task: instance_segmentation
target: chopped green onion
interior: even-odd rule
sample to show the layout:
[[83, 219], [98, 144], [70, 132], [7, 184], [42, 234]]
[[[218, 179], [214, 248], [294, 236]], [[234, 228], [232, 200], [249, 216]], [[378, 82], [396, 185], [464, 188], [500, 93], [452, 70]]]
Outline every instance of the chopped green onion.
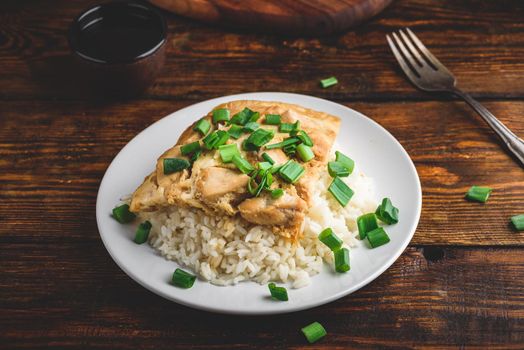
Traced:
[[275, 161], [269, 156], [270, 155], [264, 152], [262, 155], [262, 157], [265, 161], [271, 163], [269, 164], [274, 165], [275, 163]]
[[[268, 187], [267, 183], [268, 179], [268, 172], [266, 171], [260, 170], [259, 172], [255, 172], [251, 177], [248, 183], [248, 190], [253, 196], [258, 197], [264, 188]], [[259, 184], [254, 189], [252, 185], [252, 184], [256, 179], [260, 174], [261, 179]], [[272, 175], [271, 177], [271, 182], [272, 180]]]
[[379, 227], [377, 222], [377, 218], [375, 214], [376, 213], [368, 213], [363, 215], [362, 215], [357, 218], [357, 224], [359, 233], [359, 237], [360, 239], [364, 239], [367, 235], [367, 233]]
[[243, 146], [244, 150], [248, 151], [252, 151], [257, 150], [262, 146], [269, 142], [274, 136], [274, 132], [270, 130], [262, 129], [264, 128], [260, 128], [256, 130], [244, 141]]
[[294, 137], [289, 137], [282, 141], [274, 144], [271, 144], [264, 147], [267, 149], [273, 149], [286, 147], [286, 146], [298, 143], [301, 141], [298, 138]]
[[270, 173], [273, 174], [277, 173], [284, 165], [287, 164], [287, 163], [283, 164], [279, 165], [272, 165], [274, 166], [270, 169]]
[[214, 143], [213, 148], [218, 149], [218, 147], [224, 144], [228, 141], [229, 137], [229, 136], [228, 132], [220, 130], [217, 131], [218, 137], [218, 140]]
[[268, 162], [259, 162], [258, 164], [258, 168], [265, 171], [266, 170], [270, 169], [272, 166], [272, 164]]
[[180, 147], [181, 154], [186, 156], [192, 154], [197, 151], [200, 150], [200, 143], [197, 141], [187, 144], [184, 145]]
[[520, 231], [524, 230], [524, 214], [519, 214], [521, 215], [516, 215], [512, 217], [511, 216], [511, 221], [516, 230]]
[[329, 187], [328, 190], [339, 203], [344, 207], [345, 207], [353, 195], [354, 193], [347, 185], [345, 182], [338, 177], [335, 177]]
[[342, 247], [343, 241], [335, 234], [331, 228], [326, 228], [318, 235], [318, 239], [323, 243], [330, 248], [331, 251], [335, 251]]
[[213, 111], [213, 123], [225, 122], [229, 121], [230, 113], [229, 109], [221, 108]]
[[174, 272], [172, 278], [172, 284], [179, 287], [187, 289], [192, 287], [196, 279], [196, 276], [189, 273], [181, 269], [177, 268]]
[[240, 153], [238, 149], [237, 144], [233, 143], [234, 144], [228, 144], [219, 146], [218, 150], [221, 158], [224, 163], [229, 163], [231, 162], [234, 155], [236, 155], [240, 156]]
[[338, 151], [335, 152], [336, 156], [336, 161], [340, 163], [346, 167], [349, 171], [349, 175], [350, 174], [353, 172], [354, 168], [354, 162], [353, 160], [342, 153]]
[[272, 199], [277, 199], [283, 196], [284, 195], [284, 191], [282, 189], [278, 188], [271, 191], [271, 195]]
[[280, 168], [279, 173], [282, 178], [286, 181], [290, 183], [294, 183], [297, 182], [300, 177], [304, 174], [305, 170], [301, 165], [296, 162], [292, 160], [289, 160], [285, 165]]
[[248, 121], [248, 123], [251, 122], [258, 122], [256, 121], [260, 118], [260, 114], [259, 112], [256, 112], [252, 113]]
[[228, 131], [229, 134], [232, 138], [237, 139], [243, 134], [243, 127], [239, 125], [233, 124], [232, 124]]
[[149, 221], [145, 221], [145, 222], [140, 223], [138, 227], [135, 235], [134, 242], [137, 244], [142, 244], [146, 242], [148, 238], [152, 225]]
[[245, 174], [247, 174], [251, 173], [254, 169], [254, 167], [246, 160], [240, 156], [239, 155], [235, 155], [232, 157], [232, 161], [237, 168], [242, 172]]
[[335, 85], [339, 82], [338, 81], [335, 77], [331, 77], [324, 79], [320, 80], [320, 83], [323, 88], [327, 88], [331, 86]]
[[203, 141], [205, 147], [210, 150], [214, 148], [213, 147], [214, 144], [218, 139], [219, 138], [217, 133], [216, 131], [209, 134], [205, 137], [204, 137], [202, 141]]
[[219, 130], [212, 133], [211, 133], [203, 139], [204, 145], [208, 150], [216, 149], [220, 146], [226, 143], [229, 138], [229, 133], [225, 131], [221, 130]]
[[375, 248], [390, 242], [390, 239], [386, 232], [381, 226], [367, 233], [367, 238], [372, 248]]
[[268, 188], [272, 185], [273, 181], [274, 181], [272, 173], [270, 171], [266, 171], [266, 175], [265, 175], [267, 179], [266, 184]]
[[332, 162], [328, 162], [328, 171], [331, 177], [345, 177], [349, 176], [350, 172], [348, 168], [346, 166], [339, 162], [335, 161], [330, 161]]
[[241, 125], [245, 125], [250, 119], [255, 112], [246, 107], [241, 111], [234, 115], [231, 119], [231, 123], [234, 124]]
[[112, 217], [120, 223], [123, 224], [128, 223], [132, 221], [136, 218], [136, 215], [130, 211], [129, 210], [129, 206], [128, 204], [124, 204], [114, 208], [112, 211]]
[[342, 273], [346, 272], [350, 270], [349, 251], [347, 248], [342, 248], [335, 251], [334, 250], [335, 266], [335, 270], [340, 273]]
[[256, 122], [248, 122], [243, 128], [242, 130], [245, 132], [249, 132], [249, 133], [253, 132], [257, 129], [258, 129], [260, 125]]
[[303, 130], [299, 130], [296, 135], [304, 144], [311, 147], [313, 146], [313, 142], [312, 140], [307, 133]]
[[205, 119], [200, 119], [195, 125], [193, 129], [194, 131], [198, 131], [199, 132], [203, 135], [206, 135], [207, 133], [210, 129], [211, 125], [209, 121]]
[[307, 162], [314, 158], [315, 156], [311, 148], [311, 147], [308, 146], [304, 144], [299, 144], [296, 148], [296, 150], [300, 158], [303, 162]]
[[272, 125], [280, 125], [281, 123], [281, 115], [275, 114], [266, 114], [265, 119], [265, 124]]
[[273, 283], [269, 283], [268, 286], [272, 299], [282, 301], [288, 301], [288, 296], [286, 288], [282, 287], [278, 287]]
[[324, 337], [327, 333], [323, 326], [319, 323], [318, 322], [314, 322], [301, 329], [306, 338], [309, 343], [314, 343]]
[[166, 175], [181, 171], [190, 167], [190, 164], [188, 160], [177, 158], [164, 158], [163, 161], [163, 173]]
[[288, 133], [299, 130], [300, 126], [300, 121], [298, 120], [294, 123], [281, 123], [279, 127], [279, 131], [282, 133]]
[[492, 189], [488, 187], [472, 186], [468, 191], [466, 194], [466, 198], [469, 200], [484, 203], [486, 202], [489, 196], [492, 191]]
[[199, 149], [199, 150], [195, 152], [190, 156], [190, 160], [189, 160], [191, 164], [195, 162], [201, 154], [202, 153], [202, 149]]
[[296, 152], [297, 148], [297, 146], [296, 144], [293, 144], [285, 146], [282, 149], [285, 154], [289, 156], [294, 156]]
[[387, 224], [394, 224], [398, 222], [399, 209], [393, 206], [392, 201], [388, 198], [384, 198], [381, 203], [377, 208], [375, 213], [378, 219]]

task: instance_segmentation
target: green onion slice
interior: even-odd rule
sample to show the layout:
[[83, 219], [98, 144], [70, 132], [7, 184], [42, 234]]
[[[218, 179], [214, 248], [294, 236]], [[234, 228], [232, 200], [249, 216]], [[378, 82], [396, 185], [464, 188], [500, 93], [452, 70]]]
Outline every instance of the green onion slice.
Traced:
[[282, 148], [283, 152], [287, 155], [290, 156], [294, 156], [297, 150], [297, 145], [295, 144], [290, 144], [292, 145], [287, 145]]
[[297, 182], [300, 177], [304, 174], [305, 170], [301, 165], [296, 162], [292, 160], [290, 160], [284, 165], [279, 169], [279, 174], [285, 181], [289, 183], [293, 183]]
[[262, 129], [264, 128], [259, 128], [252, 133], [245, 141], [244, 139], [243, 146], [244, 150], [249, 151], [253, 151], [258, 150], [262, 146], [269, 142], [274, 136], [274, 132], [270, 130]]
[[300, 127], [300, 121], [298, 120], [294, 123], [281, 123], [279, 127], [279, 132], [284, 133], [290, 133], [294, 131], [298, 131]]
[[168, 175], [177, 172], [181, 171], [190, 167], [190, 164], [188, 160], [177, 158], [164, 158], [163, 161], [163, 171], [165, 175]]
[[258, 164], [258, 168], [265, 171], [266, 170], [270, 169], [272, 166], [272, 164], [268, 162], [259, 162]]
[[362, 239], [366, 238], [368, 232], [369, 232], [379, 227], [375, 213], [369, 213], [362, 215], [357, 218], [357, 225], [359, 233], [359, 238]]
[[347, 248], [342, 248], [335, 251], [334, 250], [335, 266], [335, 270], [340, 273], [342, 273], [346, 272], [350, 270], [349, 251]]
[[132, 221], [136, 218], [135, 214], [129, 211], [129, 206], [128, 204], [124, 204], [114, 208], [112, 211], [112, 217], [120, 223], [123, 224], [128, 223]]
[[272, 299], [282, 301], [288, 301], [288, 294], [286, 288], [276, 286], [275, 283], [269, 283], [268, 286]]
[[210, 129], [211, 125], [209, 121], [205, 119], [200, 119], [195, 125], [193, 129], [194, 131], [198, 131], [199, 132], [203, 135], [206, 135], [207, 133]]
[[232, 124], [228, 131], [229, 134], [232, 138], [237, 139], [243, 134], [243, 127], [239, 125], [233, 124]]
[[230, 112], [228, 109], [224, 108], [214, 109], [212, 120], [213, 118], [213, 123], [225, 122], [229, 121], [230, 116]]
[[186, 156], [192, 154], [197, 151], [201, 149], [200, 144], [198, 141], [193, 142], [188, 144], [186, 144], [180, 147], [181, 154]]
[[349, 175], [350, 174], [353, 172], [354, 168], [354, 162], [353, 160], [342, 153], [338, 151], [335, 152], [336, 156], [336, 161], [340, 163], [346, 167], [349, 171]]
[[255, 112], [253, 113], [252, 113], [248, 121], [248, 123], [251, 122], [257, 122], [260, 117], [260, 113], [259, 112]]
[[281, 123], [281, 115], [275, 114], [266, 114], [265, 119], [265, 124], [272, 125], [280, 125]]
[[345, 182], [338, 177], [335, 177], [329, 187], [328, 190], [339, 203], [344, 207], [347, 205], [354, 193], [347, 185]]
[[307, 133], [303, 130], [299, 130], [296, 135], [304, 144], [311, 147], [313, 146], [313, 142], [312, 140]]
[[218, 150], [221, 158], [224, 163], [230, 163], [234, 155], [240, 156], [240, 153], [238, 149], [237, 144], [233, 143], [234, 144], [228, 144], [219, 146]]
[[331, 86], [336, 85], [338, 82], [337, 78], [333, 76], [328, 78], [320, 80], [320, 83], [323, 88], [327, 88]]
[[174, 272], [172, 278], [172, 284], [179, 287], [187, 289], [192, 287], [196, 279], [196, 276], [189, 273], [181, 269], [177, 268]]
[[[268, 172], [266, 171], [260, 170], [259, 172], [255, 172], [251, 177], [248, 183], [248, 190], [253, 196], [258, 197], [264, 188], [268, 187], [268, 183], [267, 185], [268, 179]], [[256, 181], [257, 177], [260, 177], [260, 182], [254, 189], [252, 184]]]
[[254, 169], [254, 167], [245, 159], [238, 155], [233, 155], [232, 160], [233, 163], [239, 170], [245, 174], [250, 174]]
[[275, 161], [269, 156], [270, 155], [264, 152], [262, 155], [262, 158], [267, 162], [271, 163], [271, 165], [274, 165], [275, 163]]
[[296, 148], [298, 155], [303, 162], [307, 162], [313, 159], [315, 156], [311, 148], [311, 147], [308, 146], [304, 144], [299, 144]]
[[233, 124], [242, 125], [242, 126], [249, 122], [251, 117], [255, 114], [255, 112], [246, 107], [241, 111], [233, 116], [231, 119], [231, 123]]
[[342, 247], [343, 241], [335, 234], [331, 228], [326, 228], [318, 235], [318, 239], [323, 243], [330, 248], [331, 251], [335, 251]]
[[229, 133], [225, 131], [221, 130], [218, 130], [206, 136], [203, 140], [204, 146], [209, 150], [216, 149], [220, 146], [226, 143], [229, 138]]
[[248, 122], [243, 128], [242, 130], [245, 132], [251, 133], [253, 132], [261, 126], [256, 122]]
[[289, 137], [282, 141], [274, 144], [271, 144], [264, 147], [267, 149], [273, 149], [286, 147], [286, 146], [295, 144], [300, 142], [300, 139], [299, 139], [295, 137]]
[[318, 322], [314, 322], [301, 329], [302, 332], [306, 338], [309, 343], [314, 343], [322, 338], [327, 335], [327, 333], [323, 326]]
[[516, 230], [520, 231], [524, 230], [524, 214], [519, 214], [521, 215], [516, 215], [512, 217], [511, 216], [511, 221]]
[[469, 200], [484, 203], [488, 200], [490, 193], [491, 195], [492, 189], [488, 187], [475, 186], [472, 186], [467, 192], [465, 197]]
[[148, 238], [152, 225], [149, 221], [145, 221], [145, 222], [140, 223], [138, 227], [135, 235], [134, 242], [137, 244], [142, 244], [146, 242]]
[[339, 162], [335, 161], [330, 161], [332, 162], [328, 162], [328, 171], [331, 177], [346, 177], [350, 175], [350, 171], [349, 170], [346, 166]]
[[390, 239], [386, 232], [381, 226], [367, 233], [367, 238], [372, 248], [375, 248], [383, 245], [391, 241], [390, 240]]
[[192, 165], [198, 158], [201, 154], [202, 153], [202, 149], [199, 149], [199, 150], [195, 152], [190, 156], [190, 160], [189, 160]]
[[381, 203], [377, 208], [375, 213], [378, 219], [387, 224], [394, 224], [398, 222], [399, 209], [393, 206], [392, 201], [388, 198], [384, 198]]
[[272, 199], [277, 199], [283, 196], [284, 194], [284, 190], [280, 188], [278, 188], [271, 191], [271, 195]]

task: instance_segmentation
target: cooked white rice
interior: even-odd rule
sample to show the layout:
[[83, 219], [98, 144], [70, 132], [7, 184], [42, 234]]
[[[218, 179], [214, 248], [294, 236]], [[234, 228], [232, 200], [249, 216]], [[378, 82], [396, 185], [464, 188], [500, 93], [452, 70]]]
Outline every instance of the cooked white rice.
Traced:
[[344, 242], [345, 247], [354, 247], [357, 233], [356, 218], [365, 213], [374, 211], [377, 206], [375, 198], [373, 181], [356, 169], [351, 176], [342, 179], [356, 192], [349, 203], [344, 209], [327, 190], [332, 178], [324, 171], [313, 197], [314, 206], [310, 208], [304, 223], [304, 235], [298, 244], [293, 244], [288, 240], [272, 233], [271, 229], [263, 226], [249, 227], [243, 219], [212, 217], [199, 210], [175, 207], [165, 211], [141, 214], [141, 219], [150, 221], [152, 225], [149, 242], [155, 248], [166, 258], [177, 262], [192, 270], [202, 278], [216, 285], [231, 285], [241, 281], [250, 280], [263, 284], [269, 281], [290, 282], [294, 288], [303, 288], [311, 283], [310, 276], [320, 273], [323, 262], [333, 265], [333, 253], [316, 237], [325, 228], [330, 226]]

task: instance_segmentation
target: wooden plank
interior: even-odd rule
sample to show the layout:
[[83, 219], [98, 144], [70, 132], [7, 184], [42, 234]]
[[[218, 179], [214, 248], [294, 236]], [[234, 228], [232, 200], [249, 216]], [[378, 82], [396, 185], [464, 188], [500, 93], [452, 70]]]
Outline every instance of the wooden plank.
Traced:
[[[173, 111], [192, 103], [188, 101], [161, 101], [143, 100], [103, 105], [96, 105], [85, 102], [2, 102], [4, 110], [0, 124], [0, 216], [2, 220], [0, 242], [24, 242], [44, 240], [75, 240], [98, 241], [95, 219], [95, 202], [99, 183], [112, 158], [131, 138], [148, 125]], [[434, 244], [439, 245], [524, 245], [524, 234], [515, 232], [508, 225], [509, 217], [523, 212], [524, 194], [524, 172], [504, 151], [488, 127], [463, 103], [438, 101], [405, 103], [349, 103], [348, 105], [366, 114], [387, 128], [404, 146], [414, 160], [422, 182], [423, 194], [423, 208], [421, 222], [412, 243], [418, 245]], [[490, 102], [485, 105], [518, 134], [524, 135], [524, 124], [520, 121], [524, 111], [524, 102]], [[465, 201], [463, 195], [472, 184], [492, 186], [494, 191], [488, 203], [484, 205]]]
[[4, 244], [0, 258], [1, 269], [0, 288], [0, 349], [32, 348], [97, 349], [105, 348], [118, 349], [188, 349], [211, 348], [246, 349], [262, 348], [273, 349], [305, 347], [306, 343], [299, 329], [312, 321], [320, 321], [326, 328], [329, 336], [312, 348], [463, 348], [518, 349], [524, 344], [524, 258], [519, 248], [465, 248], [439, 247], [409, 248], [394, 265], [374, 282], [353, 294], [330, 304], [296, 314], [256, 317], [243, 317], [212, 314], [186, 308], [158, 297], [135, 283], [118, 269], [99, 242], [41, 242], [43, 243]]
[[[455, 1], [407, 0], [396, 1], [379, 16], [363, 26], [342, 35], [319, 38], [284, 38], [232, 30], [222, 30], [173, 16], [169, 16], [170, 40], [167, 50], [167, 64], [161, 76], [147, 94], [147, 98], [197, 100], [228, 94], [250, 91], [285, 91], [311, 94], [338, 100], [433, 99], [434, 96], [415, 90], [402, 75], [385, 42], [385, 34], [399, 28], [410, 26], [459, 79], [460, 86], [478, 96], [494, 98], [520, 98], [524, 96], [523, 62], [524, 52], [524, 8], [521, 1]], [[3, 44], [0, 56], [0, 86], [9, 87], [0, 90], [0, 99], [85, 99], [82, 85], [69, 58], [65, 33], [72, 18], [85, 6], [96, 1], [72, 2], [61, 0], [52, 2], [27, 1], [22, 4], [18, 1], [8, 0], [0, 5], [3, 19], [0, 23]], [[336, 87], [321, 89], [318, 80], [335, 74], [340, 82]]]

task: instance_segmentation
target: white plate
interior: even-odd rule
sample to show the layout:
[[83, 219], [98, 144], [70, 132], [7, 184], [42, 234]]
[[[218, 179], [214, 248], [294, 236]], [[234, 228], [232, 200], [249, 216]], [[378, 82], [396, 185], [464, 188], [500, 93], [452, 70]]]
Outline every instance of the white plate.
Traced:
[[[388, 268], [402, 253], [411, 239], [417, 226], [421, 210], [421, 188], [417, 172], [407, 153], [395, 138], [377, 123], [352, 109], [323, 99], [297, 94], [264, 92], [241, 94], [218, 98], [195, 104], [173, 113], [150, 126], [140, 133], [125, 146], [110, 164], [101, 183], [97, 200], [97, 222], [101, 237], [109, 253], [122, 270], [143, 286], [157, 294], [175, 302], [191, 307], [210, 311], [237, 314], [272, 314], [296, 311], [310, 308], [336, 300], [361, 288], [373, 280]], [[186, 290], [175, 287], [169, 283], [172, 273], [178, 265], [163, 258], [147, 244], [136, 245], [133, 241], [135, 225], [122, 225], [110, 217], [111, 211], [122, 196], [133, 192], [155, 165], [157, 157], [174, 144], [178, 137], [187, 126], [209, 112], [214, 106], [229, 101], [242, 99], [278, 101], [297, 104], [337, 116], [343, 120], [337, 141], [341, 150], [355, 160], [360, 169], [375, 180], [378, 199], [389, 196], [400, 211], [400, 223], [386, 227], [392, 242], [375, 249], [368, 249], [363, 242], [351, 250], [351, 270], [344, 274], [335, 274], [327, 265], [319, 275], [313, 277], [311, 286], [296, 290], [288, 288], [289, 302], [276, 302], [269, 299], [267, 286], [245, 281], [235, 286], [221, 287], [202, 281], [197, 281], [191, 289]]]

